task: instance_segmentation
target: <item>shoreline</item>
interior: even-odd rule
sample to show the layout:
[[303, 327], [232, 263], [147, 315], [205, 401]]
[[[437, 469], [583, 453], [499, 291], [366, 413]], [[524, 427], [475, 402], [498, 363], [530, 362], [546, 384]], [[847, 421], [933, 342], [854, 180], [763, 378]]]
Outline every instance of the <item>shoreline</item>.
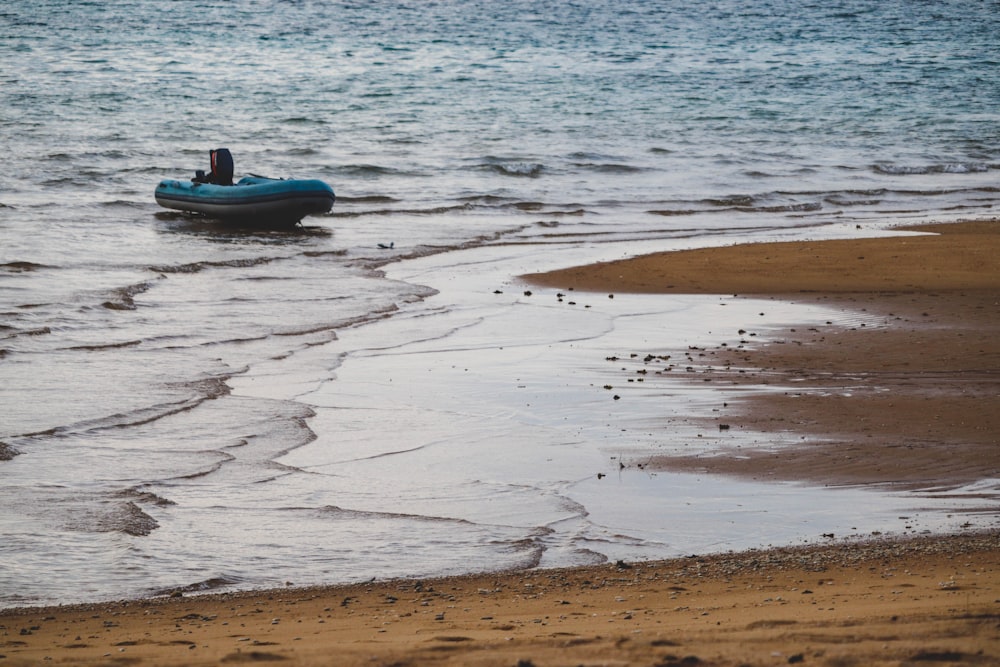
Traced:
[[[881, 536], [802, 547], [784, 547], [648, 562], [490, 573], [431, 579], [197, 595], [89, 604], [0, 610], [0, 665], [24, 665], [47, 661], [70, 664], [199, 665], [257, 662], [358, 665], [769, 665], [802, 663], [830, 665], [993, 664], [1000, 659], [1000, 529], [967, 534]], [[937, 492], [1000, 476], [996, 433], [1000, 433], [1000, 335], [1000, 226], [1000, 222], [943, 225], [938, 236], [758, 244], [660, 254], [524, 278], [540, 285], [582, 290], [738, 294], [811, 301], [862, 315], [859, 325], [763, 332], [766, 342], [710, 349], [696, 364], [696, 378], [732, 388], [767, 385], [774, 390], [734, 400], [712, 424], [728, 431], [762, 433], [762, 447], [690, 457], [662, 456], [648, 464], [655, 468], [820, 484], [880, 485]], [[767, 447], [767, 434], [804, 436], [794, 447]], [[996, 514], [997, 489], [983, 489], [983, 510]], [[749, 272], [735, 275], [719, 268], [741, 265]]]
[[639, 563], [468, 575], [420, 581], [391, 580], [339, 586], [230, 593], [2, 611], [0, 617], [0, 664], [17, 666], [47, 662], [92, 665], [116, 664], [206, 665], [272, 662], [296, 665], [486, 665], [719, 665], [895, 665], [929, 661], [938, 664], [993, 664], [1000, 659], [1000, 531], [962, 535], [853, 540], [826, 545], [767, 549]]

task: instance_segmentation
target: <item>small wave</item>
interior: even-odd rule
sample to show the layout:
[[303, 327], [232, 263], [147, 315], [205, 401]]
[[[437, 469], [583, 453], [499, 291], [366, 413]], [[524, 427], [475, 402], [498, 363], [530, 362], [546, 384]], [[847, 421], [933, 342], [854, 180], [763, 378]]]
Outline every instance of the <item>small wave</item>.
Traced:
[[704, 210], [687, 209], [665, 210], [661, 209], [659, 210], [650, 210], [647, 212], [654, 215], [667, 216], [675, 216], [694, 215], [709, 212]]
[[72, 346], [65, 349], [70, 351], [97, 351], [109, 349], [115, 349], [133, 347], [141, 345], [142, 341], [140, 340], [132, 340], [130, 341], [126, 341], [114, 343], [100, 344]]
[[[218, 460], [208, 467], [189, 473], [179, 475], [171, 479], [186, 480], [192, 480], [207, 477], [221, 470], [224, 465], [232, 461], [236, 460], [236, 457], [226, 452], [218, 452], [222, 455]], [[242, 447], [248, 444], [248, 440], [241, 440], [236, 444], [229, 447]]]
[[120, 208], [141, 209], [145, 209], [148, 205], [141, 202], [122, 200], [113, 200], [100, 203], [100, 206], [110, 208]]
[[175, 266], [159, 265], [150, 266], [148, 270], [158, 273], [197, 273], [207, 268], [245, 268], [267, 264], [278, 259], [274, 257], [260, 257], [256, 258], [249, 258], [220, 261], [208, 261], [194, 262]]
[[517, 554], [522, 554], [520, 562], [513, 565], [513, 569], [534, 569], [540, 565], [546, 548], [540, 544], [536, 538], [528, 537], [512, 542], [505, 543], [506, 551]]
[[[429, 515], [389, 512], [346, 509], [332, 504], [317, 508], [317, 512], [322, 515], [343, 519], [355, 520], [360, 519], [401, 519], [437, 523], [465, 525], [475, 525], [475, 523], [466, 519], [450, 517], [442, 517]], [[289, 508], [294, 510], [298, 508]]]
[[328, 217], [335, 218], [355, 218], [369, 216], [417, 215], [439, 215], [457, 211], [465, 211], [471, 208], [469, 204], [459, 204], [457, 205], [434, 207], [423, 209], [410, 208], [400, 209], [375, 209], [360, 211], [340, 211], [328, 214]]
[[579, 209], [575, 209], [563, 211], [546, 211], [544, 215], [555, 216], [566, 216], [579, 217], [584, 215], [588, 212], [584, 209], [580, 208]]
[[739, 206], [746, 207], [751, 207], [756, 199], [750, 195], [731, 195], [726, 197], [716, 198], [708, 198], [701, 201], [702, 203], [718, 207], [735, 207]]
[[612, 163], [574, 163], [572, 166], [582, 170], [608, 174], [632, 174], [647, 171], [646, 168], [626, 164]]
[[784, 213], [785, 212], [804, 212], [821, 210], [822, 206], [819, 202], [810, 202], [808, 203], [802, 203], [781, 205], [767, 206], [735, 207], [738, 210], [744, 212]]
[[160, 403], [125, 413], [117, 413], [92, 419], [87, 419], [71, 424], [23, 434], [24, 437], [48, 437], [66, 434], [131, 428], [154, 422], [160, 419], [192, 410], [206, 401], [228, 394], [230, 390], [226, 383], [228, 375], [217, 378], [208, 378], [190, 382], [170, 383], [166, 386], [193, 389], [197, 395], [174, 402]]
[[[889, 191], [884, 188], [876, 188], [872, 189], [854, 189], [842, 191], [839, 195], [850, 196], [875, 197], [881, 197], [887, 194]], [[835, 193], [831, 196], [838, 196], [838, 193]]]
[[342, 257], [347, 255], [348, 251], [345, 249], [341, 249], [337, 250], [307, 251], [303, 252], [303, 256], [312, 258], [333, 257]]
[[116, 494], [118, 497], [135, 500], [135, 501], [158, 506], [170, 506], [177, 504], [173, 501], [162, 497], [154, 493], [147, 491], [141, 491], [136, 488], [130, 488], [122, 491]]
[[367, 177], [392, 176], [398, 175], [407, 176], [416, 176], [417, 174], [394, 168], [368, 164], [353, 164], [351, 165], [341, 165], [330, 169], [335, 173], [347, 176], [352, 176], [364, 178]]
[[231, 389], [227, 383], [228, 376], [212, 377], [186, 382], [169, 384], [169, 386], [186, 388], [193, 390], [205, 400], [210, 400], [229, 395], [231, 393]]
[[202, 581], [175, 587], [153, 590], [152, 597], [172, 595], [179, 593], [193, 593], [206, 592], [226, 588], [240, 584], [243, 580], [236, 577], [221, 576], [207, 579]]
[[290, 337], [309, 336], [316, 334], [323, 334], [314, 338], [308, 345], [323, 345], [338, 340], [336, 331], [337, 325], [322, 325], [310, 327], [294, 328], [285, 330], [275, 331], [273, 335]]
[[147, 514], [132, 501], [128, 501], [114, 505], [109, 511], [96, 518], [93, 529], [99, 532], [118, 532], [135, 536], [144, 536], [148, 535], [159, 526], [158, 522], [152, 517]]
[[582, 151], [578, 151], [569, 154], [567, 157], [572, 160], [578, 161], [599, 162], [607, 162], [612, 161], [616, 158], [610, 155], [593, 152]]
[[9, 461], [22, 452], [4, 442], [0, 441], [0, 461]]
[[51, 267], [41, 264], [34, 263], [29, 261], [15, 261], [11, 262], [0, 264], [0, 269], [12, 273], [18, 273], [36, 271], [42, 269], [51, 268]]
[[536, 212], [543, 211], [547, 208], [552, 209], [570, 209], [568, 210], [550, 210], [547, 215], [583, 214], [577, 203], [566, 203], [556, 204], [530, 200], [523, 200], [487, 195], [470, 197], [462, 197], [458, 200], [465, 202], [469, 207], [478, 209], [513, 210], [525, 212]]
[[[7, 338], [11, 338], [19, 336], [38, 336], [52, 334], [50, 327], [39, 327], [39, 328], [17, 331], [11, 335], [4, 337]], [[10, 327], [5, 327], [6, 330], [10, 330]]]
[[838, 207], [859, 206], [869, 206], [881, 204], [882, 200], [880, 199], [869, 198], [865, 199], [853, 199], [848, 197], [844, 197], [836, 195], [832, 195], [824, 198], [824, 201]]
[[495, 195], [484, 194], [461, 197], [457, 200], [468, 203], [491, 207], [501, 207], [509, 205], [513, 200], [508, 197], [503, 197]]
[[356, 203], [361, 204], [384, 203], [395, 203], [401, 201], [398, 199], [390, 196], [382, 195], [371, 195], [355, 197], [337, 195], [337, 204]]
[[874, 164], [871, 169], [877, 173], [889, 175], [918, 175], [951, 174], [982, 173], [990, 170], [990, 165], [979, 163], [963, 163], [959, 162], [934, 165], [912, 166], [888, 164]]
[[534, 178], [540, 176], [545, 170], [545, 166], [539, 163], [523, 162], [512, 162], [508, 163], [487, 163], [480, 166], [479, 169], [490, 171], [505, 176]]
[[136, 306], [134, 302], [134, 297], [146, 291], [152, 287], [152, 282], [145, 281], [117, 289], [112, 292], [112, 298], [102, 303], [102, 307], [113, 310], [135, 310]]

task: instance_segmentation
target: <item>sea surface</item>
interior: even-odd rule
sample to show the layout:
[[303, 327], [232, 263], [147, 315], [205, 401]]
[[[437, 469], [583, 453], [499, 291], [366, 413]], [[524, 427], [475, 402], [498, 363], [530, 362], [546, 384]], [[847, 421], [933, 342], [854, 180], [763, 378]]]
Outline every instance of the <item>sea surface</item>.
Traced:
[[[781, 445], [781, 437], [712, 429], [734, 396], [677, 372], [633, 380], [643, 354], [684, 356], [694, 347], [739, 343], [738, 329], [752, 328], [762, 342], [788, 322], [853, 323], [816, 307], [717, 297], [558, 294], [519, 283], [519, 274], [664, 249], [760, 240], [875, 235], [898, 223], [993, 219], [1000, 204], [1000, 7], [996, 1], [576, 0], [572, 1], [6, 0], [0, 8], [0, 607], [225, 590], [653, 558], [822, 540], [822, 534], [904, 533], [996, 524], [996, 479], [943, 495], [769, 484], [646, 471], [641, 463], [654, 453], [746, 444]], [[219, 146], [229, 147], [241, 174], [324, 179], [338, 192], [334, 210], [291, 231], [241, 230], [158, 208], [152, 194], [159, 179], [191, 176]]]

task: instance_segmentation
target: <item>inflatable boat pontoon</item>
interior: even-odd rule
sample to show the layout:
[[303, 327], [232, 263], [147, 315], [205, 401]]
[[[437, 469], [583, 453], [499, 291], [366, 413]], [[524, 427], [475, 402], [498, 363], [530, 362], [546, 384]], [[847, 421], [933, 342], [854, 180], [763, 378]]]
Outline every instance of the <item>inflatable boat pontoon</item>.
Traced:
[[298, 223], [304, 216], [329, 212], [335, 201], [335, 194], [331, 187], [321, 180], [275, 179], [249, 175], [232, 184], [232, 159], [227, 149], [211, 150], [212, 171], [209, 176], [200, 171], [189, 181], [167, 179], [160, 182], [155, 191], [155, 198], [158, 204], [166, 208], [201, 214], [213, 218], [231, 222], [261, 225], [291, 226]]

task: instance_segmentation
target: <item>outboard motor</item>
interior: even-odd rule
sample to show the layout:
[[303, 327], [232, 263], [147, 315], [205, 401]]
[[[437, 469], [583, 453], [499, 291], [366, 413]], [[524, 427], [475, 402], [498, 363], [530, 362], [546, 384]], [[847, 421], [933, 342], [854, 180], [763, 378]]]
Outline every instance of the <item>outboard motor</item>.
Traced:
[[197, 183], [208, 183], [228, 186], [233, 184], [232, 180], [234, 172], [234, 164], [233, 159], [229, 150], [224, 148], [210, 150], [210, 173], [206, 174], [203, 170], [196, 170], [196, 175], [191, 181]]
[[232, 181], [234, 170], [234, 164], [233, 159], [229, 150], [225, 148], [219, 148], [210, 151], [212, 179], [212, 182], [221, 185], [233, 185]]

